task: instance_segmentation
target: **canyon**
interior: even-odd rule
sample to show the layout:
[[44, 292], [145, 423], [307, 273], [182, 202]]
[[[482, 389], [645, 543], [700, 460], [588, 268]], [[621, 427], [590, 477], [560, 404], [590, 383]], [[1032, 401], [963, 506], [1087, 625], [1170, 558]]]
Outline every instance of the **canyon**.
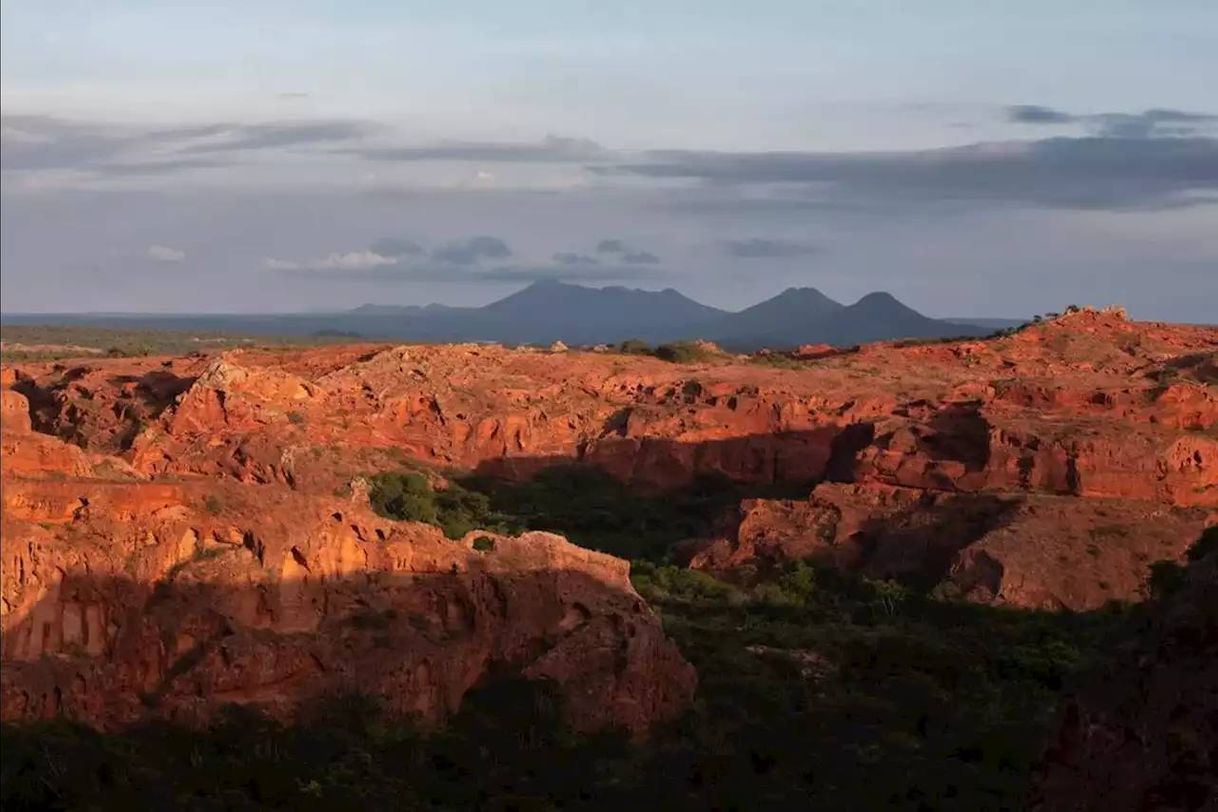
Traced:
[[1218, 328], [1131, 322], [1120, 311], [1086, 309], [990, 339], [887, 343], [738, 357], [707, 346], [693, 363], [594, 350], [368, 344], [6, 364], [3, 370], [3, 713], [6, 721], [66, 715], [107, 729], [151, 717], [203, 721], [223, 703], [245, 704], [286, 720], [336, 690], [375, 694], [395, 713], [436, 723], [457, 711], [469, 690], [505, 674], [556, 684], [568, 722], [578, 731], [624, 728], [638, 735], [681, 714], [694, 698], [699, 678], [630, 581], [628, 562], [536, 529], [516, 535], [479, 529], [450, 540], [433, 526], [381, 517], [369, 507], [369, 478], [386, 471], [419, 470], [440, 490], [463, 473], [523, 482], [555, 466], [596, 466], [638, 492], [662, 494], [717, 476], [742, 492], [701, 537], [671, 539], [674, 562], [725, 577], [805, 561], [924, 588], [946, 599], [1023, 609], [1084, 611], [1145, 598], [1155, 564], [1177, 561], [1218, 514]]

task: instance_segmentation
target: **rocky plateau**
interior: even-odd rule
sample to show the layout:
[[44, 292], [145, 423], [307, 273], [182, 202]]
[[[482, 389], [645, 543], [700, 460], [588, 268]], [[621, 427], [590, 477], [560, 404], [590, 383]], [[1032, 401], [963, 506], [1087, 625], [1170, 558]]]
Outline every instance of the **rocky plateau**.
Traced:
[[[846, 351], [815, 347], [782, 358], [715, 355], [690, 365], [610, 352], [509, 349], [495, 345], [402, 346], [364, 345], [16, 364], [3, 369], [3, 715], [8, 720], [66, 714], [107, 728], [152, 715], [196, 720], [226, 702], [250, 704], [287, 718], [330, 691], [376, 692], [397, 712], [437, 721], [456, 709], [469, 689], [502, 673], [553, 681], [576, 729], [623, 726], [637, 733], [679, 714], [693, 696], [697, 677], [629, 581], [629, 563], [536, 531], [516, 536], [477, 531], [451, 541], [432, 526], [383, 519], [369, 509], [365, 476], [411, 465], [444, 475], [463, 470], [523, 480], [551, 465], [596, 465], [634, 487], [651, 491], [685, 487], [702, 475], [724, 476], [756, 492], [720, 517], [710, 538], [674, 539], [674, 556], [694, 567], [718, 571], [809, 558], [881, 578], [905, 580], [967, 600], [1020, 607], [1080, 610], [1144, 598], [1153, 564], [1177, 560], [1218, 514], [1218, 329], [1128, 321], [1121, 312], [1084, 310], [1000, 338], [919, 344], [881, 343]], [[801, 487], [801, 498], [766, 497], [775, 485]]]

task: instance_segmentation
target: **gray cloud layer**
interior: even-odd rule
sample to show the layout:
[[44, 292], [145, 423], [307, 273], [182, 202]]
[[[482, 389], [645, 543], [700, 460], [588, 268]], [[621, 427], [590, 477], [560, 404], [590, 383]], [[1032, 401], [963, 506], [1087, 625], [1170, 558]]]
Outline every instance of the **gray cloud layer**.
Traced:
[[599, 260], [594, 257], [574, 252], [558, 252], [552, 255], [552, 260], [557, 264], [565, 266], [582, 266], [595, 265], [599, 264]]
[[[1163, 208], [1213, 199], [1218, 180], [1218, 140], [1203, 134], [1218, 123], [1218, 115], [1172, 110], [1078, 115], [1042, 106], [1024, 105], [1007, 109], [1010, 121], [1039, 125], [1079, 124], [1095, 131], [1097, 135], [983, 144], [935, 150], [875, 153], [649, 151], [629, 154], [612, 152], [589, 140], [551, 136], [538, 143], [455, 142], [428, 146], [398, 146], [373, 143], [390, 130], [367, 121], [284, 121], [249, 124], [216, 123], [147, 130], [70, 122], [45, 117], [11, 116], [4, 119], [3, 169], [25, 171], [61, 169], [90, 172], [99, 177], [159, 176], [269, 158], [290, 149], [310, 150], [319, 163], [336, 154], [377, 162], [478, 161], [492, 163], [577, 163], [592, 175], [648, 178], [658, 183], [679, 179], [698, 180], [723, 188], [755, 183], [784, 187], [785, 204], [804, 207], [820, 201], [840, 208], [916, 203], [980, 203], [1102, 209]], [[612, 238], [602, 240], [595, 253], [619, 255], [626, 264], [647, 264], [648, 252]], [[459, 245], [438, 259], [455, 263], [471, 261]]]
[[1081, 124], [1103, 137], [1120, 138], [1141, 138], [1176, 137], [1203, 134], [1212, 130], [1218, 122], [1218, 115], [1167, 109], [1152, 109], [1137, 113], [1106, 113], [1078, 115], [1039, 105], [1018, 105], [1007, 108], [1007, 119], [1013, 122], [1027, 124]]
[[381, 256], [394, 258], [418, 255], [423, 252], [423, 248], [417, 243], [411, 240], [390, 237], [386, 237], [375, 241], [369, 246], [369, 250]]
[[749, 259], [788, 258], [819, 253], [821, 249], [814, 245], [805, 243], [774, 239], [752, 238], [743, 240], [728, 240], [723, 243], [723, 248], [728, 255], [735, 258]]
[[652, 265], [659, 264], [660, 258], [652, 252], [633, 247], [623, 240], [615, 238], [607, 238], [599, 241], [595, 249], [598, 254], [605, 254], [614, 256], [618, 261], [627, 265]]
[[501, 259], [511, 256], [512, 252], [505, 241], [497, 237], [485, 236], [475, 236], [463, 240], [455, 241], [434, 250], [430, 255], [433, 260], [443, 263], [457, 265], [472, 265], [484, 259]]
[[914, 152], [864, 153], [743, 152], [659, 151], [645, 154], [645, 160], [595, 171], [668, 179], [699, 180], [725, 187], [755, 184], [795, 184], [795, 205], [825, 198], [849, 205], [850, 201], [983, 202], [1074, 208], [1161, 208], [1215, 199], [1218, 188], [1218, 139], [1196, 137], [1161, 139], [1086, 137], [988, 144]]
[[518, 162], [553, 163], [593, 161], [610, 157], [612, 153], [592, 140], [547, 136], [542, 142], [534, 143], [455, 142], [426, 146], [397, 147], [375, 146], [345, 149], [340, 151], [369, 160], [391, 162], [444, 161], [465, 161], [514, 163]]
[[625, 253], [621, 254], [621, 261], [630, 265], [651, 265], [660, 263], [659, 257], [654, 254], [647, 251], [630, 251]]
[[614, 238], [607, 238], [599, 241], [596, 247], [597, 253], [606, 253], [613, 254], [626, 252], [628, 248], [623, 240]]
[[480, 235], [450, 242], [429, 252], [412, 241], [395, 238], [383, 238], [372, 243], [367, 249], [332, 253], [309, 261], [266, 259], [264, 269], [305, 278], [347, 279], [366, 282], [413, 281], [436, 281], [466, 283], [493, 283], [526, 282], [548, 279], [594, 283], [658, 278], [666, 274], [658, 268], [659, 258], [645, 251], [622, 251], [614, 262], [602, 262], [593, 256], [572, 252], [555, 252], [548, 263], [487, 264], [484, 260], [501, 260], [513, 254], [508, 244], [499, 237]]
[[216, 125], [198, 130], [207, 137], [220, 136], [218, 141], [191, 145], [183, 148], [183, 152], [194, 153], [223, 152], [245, 150], [289, 147], [355, 140], [374, 134], [381, 129], [378, 125], [360, 121], [304, 121], [230, 126]]

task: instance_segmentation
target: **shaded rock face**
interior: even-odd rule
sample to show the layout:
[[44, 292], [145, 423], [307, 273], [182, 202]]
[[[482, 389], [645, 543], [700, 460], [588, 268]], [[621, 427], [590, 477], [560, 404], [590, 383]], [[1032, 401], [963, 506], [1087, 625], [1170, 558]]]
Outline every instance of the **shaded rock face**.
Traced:
[[1218, 554], [1192, 565], [1179, 591], [1148, 606], [1147, 619], [1112, 662], [1087, 679], [1068, 703], [1058, 734], [1046, 753], [1032, 806], [1036, 809], [1166, 810], [1213, 809], [1218, 802]]
[[1114, 599], [1139, 600], [1145, 596], [1146, 583], [1154, 562], [1179, 559], [1211, 518], [1207, 510], [1170, 507], [1151, 501], [1093, 499], [1025, 493], [972, 493], [897, 487], [873, 483], [857, 484], [822, 483], [807, 500], [747, 500], [736, 517], [726, 522], [721, 535], [685, 547], [689, 565], [718, 571], [743, 564], [809, 559], [861, 572], [868, 577], [901, 580], [974, 601], [1043, 609], [1093, 610]]
[[468, 689], [504, 674], [554, 682], [571, 725], [580, 731], [622, 726], [638, 734], [682, 711], [692, 696], [696, 676], [629, 582], [627, 562], [575, 547], [551, 533], [528, 533], [518, 538], [479, 533], [453, 542], [429, 526], [384, 521], [359, 504], [293, 493], [282, 486], [217, 488], [213, 483], [158, 484], [6, 480], [3, 546], [3, 718], [11, 721], [64, 714], [107, 728], [154, 715], [189, 721], [204, 719], [225, 702], [251, 705], [286, 719], [335, 690], [381, 695], [391, 711], [433, 722], [456, 710]]

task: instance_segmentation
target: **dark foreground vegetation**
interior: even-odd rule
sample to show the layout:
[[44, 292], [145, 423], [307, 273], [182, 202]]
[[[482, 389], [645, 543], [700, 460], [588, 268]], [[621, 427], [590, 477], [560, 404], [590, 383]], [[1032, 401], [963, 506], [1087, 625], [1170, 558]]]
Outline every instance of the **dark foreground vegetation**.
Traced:
[[[202, 732], [159, 723], [107, 736], [64, 722], [4, 728], [0, 801], [5, 809], [580, 809], [751, 810], [830, 809], [992, 810], [1025, 808], [1035, 773], [1069, 687], [1106, 660], [1155, 607], [1118, 607], [1081, 615], [997, 609], [941, 600], [891, 582], [865, 580], [797, 563], [771, 573], [740, 572], [730, 582], [670, 565], [663, 543], [698, 529], [731, 486], [714, 480], [663, 498], [629, 493], [594, 472], [556, 472], [522, 485], [476, 479], [435, 494], [422, 475], [386, 475], [374, 481], [373, 502], [383, 513], [433, 521], [454, 537], [475, 526], [549, 529], [567, 533], [578, 543], [633, 556], [633, 580], [701, 676], [697, 704], [685, 718], [639, 744], [618, 735], [576, 736], [560, 727], [556, 701], [544, 685], [513, 682], [488, 685], [470, 697], [460, 714], [437, 731], [386, 720], [367, 697], [336, 697], [300, 725], [288, 728], [236, 708]], [[1180, 584], [1182, 568], [1164, 565], [1156, 576], [1156, 589], [1168, 596]], [[1194, 559], [1213, 552], [1213, 538], [1194, 548]]]

